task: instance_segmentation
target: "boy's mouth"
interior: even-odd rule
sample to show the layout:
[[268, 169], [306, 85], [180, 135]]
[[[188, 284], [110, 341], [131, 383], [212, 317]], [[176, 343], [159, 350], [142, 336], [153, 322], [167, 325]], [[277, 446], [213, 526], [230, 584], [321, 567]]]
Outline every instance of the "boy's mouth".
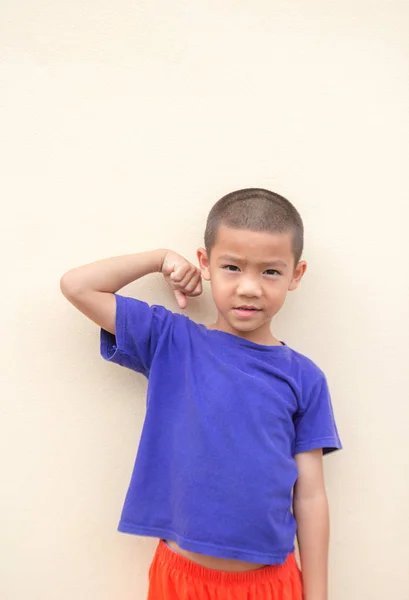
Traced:
[[255, 311], [258, 311], [261, 310], [256, 307], [251, 305], [243, 305], [241, 306], [235, 307], [235, 310]]
[[234, 307], [233, 312], [238, 316], [244, 318], [248, 318], [254, 315], [259, 312], [260, 312], [261, 309], [257, 308], [257, 307], [249, 305], [241, 305], [243, 306]]

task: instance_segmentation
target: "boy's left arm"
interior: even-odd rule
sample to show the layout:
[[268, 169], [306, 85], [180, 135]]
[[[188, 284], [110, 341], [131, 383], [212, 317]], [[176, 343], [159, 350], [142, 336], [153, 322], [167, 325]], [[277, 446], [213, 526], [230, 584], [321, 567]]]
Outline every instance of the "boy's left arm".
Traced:
[[301, 561], [303, 584], [303, 600], [328, 600], [328, 559], [329, 537], [329, 512], [324, 480], [322, 450], [319, 449], [297, 454], [295, 458], [299, 474], [295, 487], [293, 503], [294, 513], [297, 524], [297, 535]]

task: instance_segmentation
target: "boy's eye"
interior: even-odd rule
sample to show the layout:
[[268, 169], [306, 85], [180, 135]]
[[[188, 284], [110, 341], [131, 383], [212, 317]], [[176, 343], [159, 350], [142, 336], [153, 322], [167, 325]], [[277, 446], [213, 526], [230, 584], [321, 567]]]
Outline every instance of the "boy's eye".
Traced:
[[280, 275], [280, 274], [277, 270], [273, 269], [268, 269], [270, 270], [266, 270], [265, 273], [269, 275]]
[[224, 264], [223, 269], [230, 271], [236, 272], [239, 271], [239, 268], [233, 265], [225, 265]]

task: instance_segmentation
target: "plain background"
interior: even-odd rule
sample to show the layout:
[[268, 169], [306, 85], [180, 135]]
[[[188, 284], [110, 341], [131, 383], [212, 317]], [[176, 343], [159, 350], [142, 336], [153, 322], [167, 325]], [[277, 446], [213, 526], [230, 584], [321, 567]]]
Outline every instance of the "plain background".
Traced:
[[[409, 85], [408, 2], [395, 0], [208, 2], [111, 0], [14, 2], [3, 0], [0, 7], [1, 39], [1, 285], [1, 526], [0, 597], [5, 600], [142, 600], [145, 596], [147, 571], [156, 542], [115, 532], [131, 472], [143, 421], [146, 383], [141, 376], [104, 362], [99, 356], [99, 329], [71, 307], [59, 292], [59, 278], [69, 268], [104, 257], [159, 247], [172, 247], [193, 260], [202, 240], [206, 214], [217, 198], [239, 187], [267, 187], [290, 197], [305, 218], [307, 274], [300, 289], [292, 294], [273, 326], [276, 335], [317, 362], [328, 376], [344, 450], [325, 459], [332, 523], [330, 564], [331, 600], [409, 600], [408, 558], [409, 452], [408, 366], [409, 318], [408, 233]], [[149, 276], [124, 291], [177, 310], [174, 300], [159, 276]], [[214, 317], [208, 288], [203, 297], [189, 303], [188, 315], [208, 324]]]

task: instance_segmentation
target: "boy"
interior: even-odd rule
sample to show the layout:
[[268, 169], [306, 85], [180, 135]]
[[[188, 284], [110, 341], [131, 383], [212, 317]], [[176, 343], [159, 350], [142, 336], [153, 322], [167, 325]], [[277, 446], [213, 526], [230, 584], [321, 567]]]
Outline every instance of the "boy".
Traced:
[[[118, 528], [122, 532], [158, 537], [160, 541], [150, 570], [149, 600], [253, 599], [327, 600], [328, 508], [323, 477], [322, 454], [341, 448], [325, 376], [314, 363], [275, 338], [270, 329], [271, 321], [284, 303], [288, 291], [297, 289], [307, 267], [301, 257], [303, 246], [303, 225], [300, 215], [288, 200], [266, 189], [245, 189], [228, 194], [216, 203], [208, 216], [204, 247], [197, 252], [200, 269], [173, 251], [159, 250], [103, 260], [71, 270], [61, 278], [61, 291], [77, 308], [101, 327], [101, 356], [145, 375], [148, 379], [147, 410], [136, 462]], [[213, 326], [198, 325], [183, 315], [115, 293], [124, 286], [152, 272], [161, 272], [174, 292], [180, 308], [185, 309], [188, 298], [202, 293], [202, 279], [209, 281], [218, 315]], [[296, 525], [303, 577], [293, 556]]]

